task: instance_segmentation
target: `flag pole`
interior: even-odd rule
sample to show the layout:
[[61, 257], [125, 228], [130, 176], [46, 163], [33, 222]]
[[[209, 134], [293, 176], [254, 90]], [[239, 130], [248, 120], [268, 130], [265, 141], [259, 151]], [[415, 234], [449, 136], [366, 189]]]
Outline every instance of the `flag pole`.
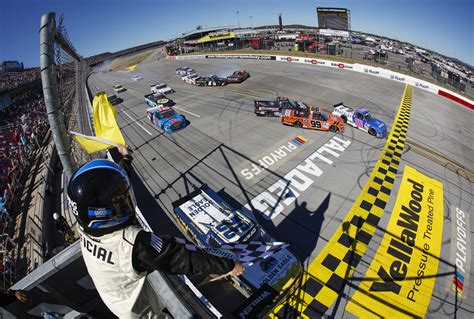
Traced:
[[105, 139], [100, 138], [95, 136], [84, 135], [84, 134], [72, 131], [70, 131], [70, 133], [80, 137], [92, 140], [108, 145], [116, 147], [122, 146], [117, 143], [112, 142]]

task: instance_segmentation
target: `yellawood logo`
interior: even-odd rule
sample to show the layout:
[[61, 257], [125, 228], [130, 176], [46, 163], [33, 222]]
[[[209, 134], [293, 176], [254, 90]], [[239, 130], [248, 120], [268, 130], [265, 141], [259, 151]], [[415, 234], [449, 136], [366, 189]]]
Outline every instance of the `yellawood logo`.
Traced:
[[413, 317], [424, 317], [429, 304], [436, 277], [440, 253], [443, 222], [443, 184], [424, 175], [406, 165], [404, 173], [395, 205], [390, 218], [385, 234], [374, 258], [367, 272], [358, 289], [347, 306], [347, 310], [362, 318], [369, 317], [374, 310], [380, 316], [388, 318]]

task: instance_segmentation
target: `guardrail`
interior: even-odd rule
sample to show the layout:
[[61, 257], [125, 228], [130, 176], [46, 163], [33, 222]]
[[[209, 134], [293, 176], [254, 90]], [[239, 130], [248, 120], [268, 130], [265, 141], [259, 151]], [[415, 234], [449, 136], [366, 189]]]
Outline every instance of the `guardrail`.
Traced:
[[409, 84], [415, 87], [429, 92], [438, 95], [442, 96], [456, 102], [474, 111], [474, 102], [467, 98], [454, 92], [432, 83], [415, 77], [379, 67], [356, 63], [350, 63], [334, 60], [321, 59], [317, 58], [286, 55], [258, 54], [241, 54], [235, 53], [229, 54], [225, 53], [221, 54], [211, 53], [206, 54], [185, 55], [173, 56], [167, 56], [168, 59], [182, 60], [195, 59], [226, 59], [233, 60], [237, 59], [246, 60], [253, 60], [276, 61], [290, 63], [297, 63], [317, 66], [330, 67], [336, 69], [353, 71], [373, 76], [380, 77], [402, 83]]

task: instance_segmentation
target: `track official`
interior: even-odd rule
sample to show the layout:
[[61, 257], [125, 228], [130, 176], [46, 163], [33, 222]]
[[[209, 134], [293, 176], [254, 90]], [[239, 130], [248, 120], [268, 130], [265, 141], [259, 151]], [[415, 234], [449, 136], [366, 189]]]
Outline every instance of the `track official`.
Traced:
[[127, 148], [121, 146], [118, 150], [122, 156], [119, 162], [120, 166], [108, 160], [94, 160], [80, 167], [72, 176], [68, 186], [68, 193], [70, 204], [80, 226], [82, 254], [89, 273], [103, 301], [115, 315], [121, 318], [138, 318], [144, 315], [160, 314], [162, 306], [154, 307], [158, 303], [156, 295], [145, 280], [147, 273], [157, 270], [170, 274], [223, 274], [240, 275], [244, 270], [242, 265], [238, 262], [208, 254], [202, 251], [190, 251], [183, 245], [166, 239], [144, 230], [136, 223], [135, 212], [136, 205], [129, 177], [131, 170], [132, 156]]

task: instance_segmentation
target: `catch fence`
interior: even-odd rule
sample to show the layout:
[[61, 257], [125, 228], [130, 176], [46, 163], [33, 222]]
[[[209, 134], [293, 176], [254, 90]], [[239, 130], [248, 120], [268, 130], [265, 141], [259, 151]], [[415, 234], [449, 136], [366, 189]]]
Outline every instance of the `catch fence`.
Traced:
[[45, 101], [48, 117], [57, 151], [65, 172], [67, 181], [75, 169], [92, 158], [83, 151], [70, 132], [76, 132], [88, 135], [93, 133], [90, 114], [91, 110], [88, 100], [86, 83], [90, 70], [86, 60], [78, 54], [70, 40], [62, 16], [56, 21], [55, 13], [49, 13], [42, 16], [40, 32], [40, 54], [41, 74]]

